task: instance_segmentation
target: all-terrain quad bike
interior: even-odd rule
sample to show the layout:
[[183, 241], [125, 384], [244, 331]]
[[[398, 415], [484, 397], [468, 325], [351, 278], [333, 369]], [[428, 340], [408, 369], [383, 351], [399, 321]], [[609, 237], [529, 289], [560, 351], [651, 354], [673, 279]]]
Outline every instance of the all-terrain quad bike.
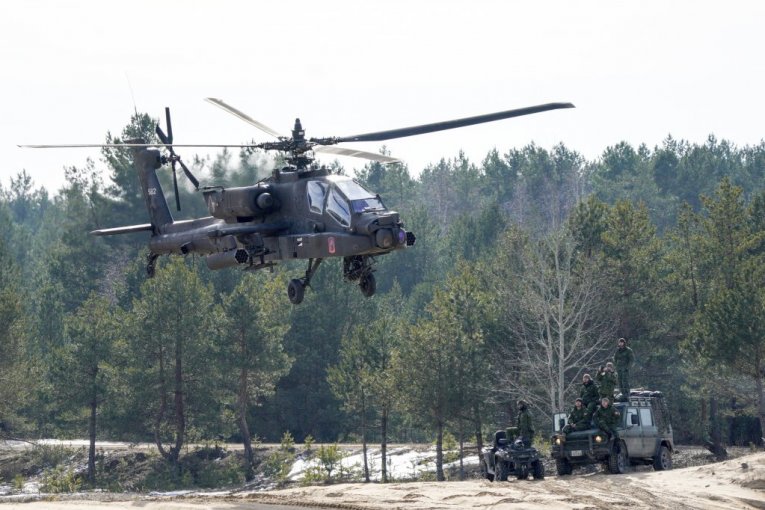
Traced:
[[494, 443], [492, 447], [483, 449], [480, 463], [483, 476], [490, 481], [507, 481], [509, 476], [514, 476], [521, 481], [527, 479], [531, 474], [536, 481], [544, 478], [544, 466], [540, 458], [539, 452], [534, 447], [526, 447], [520, 438], [516, 438], [512, 431], [508, 435], [508, 431], [500, 430], [495, 433]]

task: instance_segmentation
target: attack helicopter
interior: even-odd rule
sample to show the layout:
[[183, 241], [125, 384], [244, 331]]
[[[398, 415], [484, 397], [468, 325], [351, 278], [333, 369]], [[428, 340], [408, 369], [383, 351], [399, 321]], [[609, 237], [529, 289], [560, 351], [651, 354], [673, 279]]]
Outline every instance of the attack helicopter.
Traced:
[[[134, 152], [134, 162], [151, 223], [95, 230], [90, 234], [104, 236], [150, 231], [146, 270], [149, 277], [154, 276], [156, 261], [160, 255], [201, 254], [211, 270], [233, 267], [254, 270], [274, 267], [279, 261], [302, 259], [309, 261], [304, 276], [290, 280], [287, 291], [291, 304], [303, 302], [305, 290], [323, 260], [332, 257], [343, 257], [343, 277], [348, 281], [356, 283], [365, 297], [373, 296], [376, 289], [373, 265], [376, 257], [413, 246], [416, 240], [414, 233], [406, 230], [398, 212], [388, 209], [380, 196], [350, 177], [330, 173], [328, 169], [315, 163], [313, 154], [322, 152], [363, 158], [387, 164], [400, 161], [389, 156], [335, 146], [347, 142], [382, 141], [451, 129], [575, 106], [570, 103], [551, 103], [429, 124], [341, 137], [306, 138], [300, 119], [296, 119], [290, 136], [283, 135], [219, 99], [207, 98], [208, 102], [274, 137], [275, 141], [236, 145], [174, 144], [169, 108], [165, 108], [167, 133], [157, 124], [155, 131], [161, 143], [147, 143], [143, 140], [131, 140], [125, 143], [109, 144], [25, 145], [32, 148], [77, 147], [131, 147]], [[252, 185], [242, 187], [202, 186], [175, 151], [178, 147], [235, 147], [284, 153], [287, 166], [274, 170], [271, 176]], [[167, 164], [172, 168], [176, 208], [180, 210], [176, 171], [178, 165], [197, 191], [201, 192], [210, 213], [208, 217], [178, 221], [173, 218], [156, 171]]]

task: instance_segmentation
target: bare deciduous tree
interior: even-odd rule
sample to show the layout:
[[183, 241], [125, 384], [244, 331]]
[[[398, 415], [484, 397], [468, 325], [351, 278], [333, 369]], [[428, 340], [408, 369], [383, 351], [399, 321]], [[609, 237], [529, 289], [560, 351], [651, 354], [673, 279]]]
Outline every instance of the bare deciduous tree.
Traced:
[[613, 339], [615, 324], [606, 314], [607, 306], [603, 303], [602, 280], [595, 265], [578, 260], [575, 241], [566, 229], [559, 229], [548, 234], [538, 241], [528, 240], [517, 247], [522, 250], [519, 258], [521, 263], [509, 280], [515, 284], [505, 288], [502, 297], [506, 312], [507, 343], [502, 347], [503, 379], [498, 388], [500, 393], [522, 396], [539, 409], [551, 413], [563, 411], [580, 381], [581, 374], [603, 358], [609, 341]]

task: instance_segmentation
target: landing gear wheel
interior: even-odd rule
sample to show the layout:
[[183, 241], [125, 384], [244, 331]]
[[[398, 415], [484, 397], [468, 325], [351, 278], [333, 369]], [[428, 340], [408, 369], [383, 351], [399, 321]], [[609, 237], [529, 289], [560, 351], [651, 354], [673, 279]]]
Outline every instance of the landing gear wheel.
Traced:
[[653, 461], [653, 465], [654, 469], [658, 471], [663, 470], [667, 470], [672, 468], [672, 460], [671, 453], [666, 446], [661, 446], [658, 454], [654, 457]]
[[287, 288], [288, 294], [289, 299], [292, 304], [299, 304], [303, 301], [305, 289], [305, 285], [301, 280], [297, 279], [292, 279], [289, 283]]
[[363, 275], [360, 279], [359, 286], [362, 293], [365, 297], [370, 297], [374, 295], [376, 290], [376, 281], [373, 273], [369, 272], [368, 274]]
[[626, 448], [624, 444], [615, 443], [608, 458], [608, 462], [609, 472], [613, 474], [624, 474], [627, 470], [628, 465]]
[[572, 466], [570, 462], [565, 458], [560, 459], [556, 459], [556, 471], [559, 476], [568, 475], [572, 474]]

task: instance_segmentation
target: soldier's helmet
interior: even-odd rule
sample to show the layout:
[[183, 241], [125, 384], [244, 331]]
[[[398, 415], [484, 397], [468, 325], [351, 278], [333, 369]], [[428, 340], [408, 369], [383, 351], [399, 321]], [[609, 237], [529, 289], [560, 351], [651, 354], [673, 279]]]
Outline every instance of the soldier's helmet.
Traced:
[[617, 342], [618, 344], [622, 344], [626, 345], [627, 341], [624, 337], [620, 337]]
[[606, 368], [609, 369], [609, 367], [612, 371], [614, 368], [614, 366], [612, 362], [607, 362], [606, 364]]
[[592, 379], [590, 374], [586, 373], [583, 376], [583, 382], [586, 382], [591, 380]]
[[575, 403], [582, 403], [583, 405], [583, 399], [581, 398], [576, 398], [575, 401]]
[[523, 408], [527, 406], [527, 404], [525, 400], [520, 399], [520, 400], [517, 401], [517, 405], [519, 408]]
[[606, 408], [611, 403], [610, 399], [607, 397], [603, 397], [601, 400], [601, 405], [605, 404]]

